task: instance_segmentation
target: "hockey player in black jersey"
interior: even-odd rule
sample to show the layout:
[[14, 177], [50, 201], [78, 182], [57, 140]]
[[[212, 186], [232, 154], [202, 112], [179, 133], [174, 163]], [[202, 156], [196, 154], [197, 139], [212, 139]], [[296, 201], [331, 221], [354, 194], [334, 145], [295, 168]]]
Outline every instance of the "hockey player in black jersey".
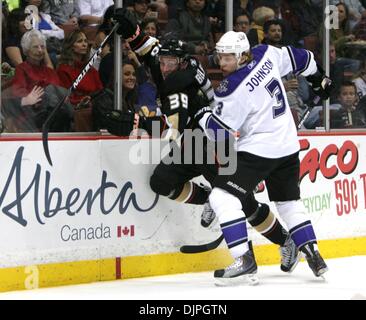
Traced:
[[[169, 123], [173, 124], [180, 133], [186, 128], [193, 129], [191, 120], [199, 108], [212, 104], [213, 92], [211, 84], [204, 71], [196, 59], [185, 55], [183, 44], [178, 41], [167, 41], [162, 47], [154, 38], [144, 35], [125, 9], [119, 9], [115, 16], [121, 26], [118, 32], [129, 42], [132, 49], [143, 59], [150, 69], [158, 90], [162, 106], [162, 111], [167, 117]], [[202, 218], [202, 225], [207, 226], [212, 222], [214, 215], [208, 204], [209, 189], [190, 181], [194, 178], [202, 175], [211, 183], [217, 175], [218, 169], [218, 164], [207, 164], [204, 158], [203, 163], [181, 164], [165, 164], [163, 160], [155, 169], [150, 181], [150, 185], [153, 191], [176, 201], [193, 204], [201, 205], [205, 204], [205, 208]], [[281, 269], [286, 272], [292, 271], [299, 259], [299, 253], [288, 233], [281, 225], [266, 204], [259, 204], [250, 192], [243, 208], [250, 224], [264, 236], [272, 242], [280, 245], [281, 259]], [[184, 143], [181, 149], [183, 160], [185, 148]], [[207, 151], [202, 153], [207, 156]], [[204, 144], [201, 148], [207, 148]], [[196, 159], [194, 153], [192, 159]], [[142, 119], [143, 122], [149, 119]]]

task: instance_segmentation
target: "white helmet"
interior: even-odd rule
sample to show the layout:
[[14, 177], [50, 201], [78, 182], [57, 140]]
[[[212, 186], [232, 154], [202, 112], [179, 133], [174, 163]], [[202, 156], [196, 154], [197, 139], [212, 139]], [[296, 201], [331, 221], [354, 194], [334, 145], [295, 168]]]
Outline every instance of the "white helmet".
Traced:
[[250, 44], [246, 35], [244, 32], [239, 32], [229, 31], [224, 34], [216, 44], [216, 49], [217, 53], [231, 53], [235, 54], [236, 58], [239, 60], [242, 55], [243, 52], [248, 52], [250, 48]]

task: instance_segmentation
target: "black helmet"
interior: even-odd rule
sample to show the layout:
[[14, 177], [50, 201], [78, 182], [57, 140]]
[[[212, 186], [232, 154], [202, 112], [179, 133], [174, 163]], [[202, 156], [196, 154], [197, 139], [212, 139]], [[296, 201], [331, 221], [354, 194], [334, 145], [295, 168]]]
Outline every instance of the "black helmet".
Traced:
[[187, 54], [186, 50], [185, 49], [185, 43], [182, 41], [174, 39], [170, 39], [163, 42], [159, 52], [159, 55], [166, 56], [174, 56], [180, 58], [184, 58]]

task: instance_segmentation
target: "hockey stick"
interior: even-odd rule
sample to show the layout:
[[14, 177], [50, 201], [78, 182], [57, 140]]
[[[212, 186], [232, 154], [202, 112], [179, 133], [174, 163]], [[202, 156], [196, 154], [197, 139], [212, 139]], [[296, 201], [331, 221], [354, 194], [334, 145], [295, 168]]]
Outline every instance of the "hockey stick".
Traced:
[[307, 106], [303, 115], [298, 125], [297, 124], [297, 129], [301, 129], [302, 126], [309, 116], [312, 110], [319, 102], [321, 98], [318, 96], [316, 96], [313, 100], [311, 104], [312, 105]]
[[95, 62], [96, 58], [100, 55], [105, 45], [111, 36], [112, 36], [119, 26], [117, 22], [110, 32], [103, 41], [88, 62], [84, 68], [75, 80], [71, 86], [68, 90], [65, 96], [56, 106], [49, 115], [45, 121], [42, 127], [42, 140], [44, 152], [47, 159], [50, 165], [53, 166], [49, 150], [48, 141], [48, 135], [49, 129], [53, 122], [56, 114], [63, 105], [72, 92], [76, 89], [84, 77], [90, 69]]
[[180, 248], [180, 252], [182, 253], [189, 254], [200, 253], [208, 251], [215, 249], [220, 245], [224, 238], [223, 234], [221, 234], [220, 237], [213, 241], [209, 243], [200, 245], [185, 245]]

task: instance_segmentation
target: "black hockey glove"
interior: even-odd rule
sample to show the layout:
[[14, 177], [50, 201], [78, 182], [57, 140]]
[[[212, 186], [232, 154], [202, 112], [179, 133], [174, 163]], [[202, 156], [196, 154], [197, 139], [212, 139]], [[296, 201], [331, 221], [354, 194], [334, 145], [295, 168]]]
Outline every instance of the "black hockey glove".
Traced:
[[306, 76], [307, 81], [311, 84], [312, 89], [316, 95], [318, 95], [321, 99], [326, 100], [330, 97], [331, 94], [334, 89], [334, 86], [331, 79], [326, 76], [323, 69], [318, 65], [317, 64], [318, 69], [316, 73], [307, 77]]
[[194, 74], [194, 77], [196, 82], [199, 86], [200, 87], [204, 87], [206, 84], [208, 80], [208, 78], [205, 71], [204, 70], [198, 59], [194, 57], [189, 57], [186, 59], [187, 65], [187, 69], [189, 69], [193, 70]]
[[190, 57], [186, 59], [186, 60], [188, 64], [187, 69], [193, 71], [195, 83], [198, 85], [201, 90], [206, 96], [212, 108], [214, 107], [214, 91], [211, 82], [202, 66], [199, 61], [199, 60], [193, 57]]
[[207, 107], [204, 107], [198, 110], [194, 116], [194, 119], [197, 124], [207, 112], [208, 113], [212, 114], [212, 109], [210, 107], [206, 106]]
[[140, 128], [145, 130], [151, 137], [156, 138], [160, 138], [165, 130], [169, 129], [169, 124], [168, 126], [166, 115], [161, 115], [163, 116], [158, 116], [150, 117], [140, 116], [139, 127]]
[[128, 40], [138, 36], [140, 32], [140, 29], [137, 22], [135, 18], [132, 14], [131, 11], [125, 8], [117, 8], [114, 13], [113, 20], [119, 23], [119, 27], [117, 30], [117, 34], [121, 35], [124, 39]]
[[102, 126], [107, 129], [109, 133], [118, 136], [129, 136], [131, 132], [134, 128], [135, 120], [135, 113], [128, 113], [117, 110], [113, 110], [105, 114], [103, 121]]
[[117, 29], [117, 33], [123, 37], [130, 45], [131, 49], [140, 56], [143, 56], [148, 53], [158, 52], [158, 50], [153, 50], [158, 47], [158, 40], [145, 34], [140, 28], [135, 18], [129, 10], [124, 8], [116, 9], [113, 19], [120, 24], [119, 28]]

